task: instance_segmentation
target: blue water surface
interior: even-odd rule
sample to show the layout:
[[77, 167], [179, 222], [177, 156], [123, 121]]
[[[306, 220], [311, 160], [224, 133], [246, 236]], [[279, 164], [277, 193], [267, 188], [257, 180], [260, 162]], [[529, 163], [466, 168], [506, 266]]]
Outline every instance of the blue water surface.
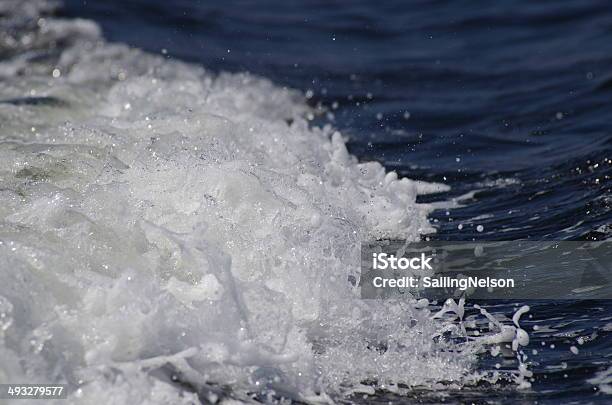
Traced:
[[[106, 38], [174, 58], [194, 62], [214, 71], [251, 72], [305, 92], [311, 104], [325, 111], [315, 123], [331, 122], [349, 137], [350, 151], [363, 160], [376, 160], [407, 177], [449, 184], [453, 188], [447, 193], [423, 197], [421, 201], [456, 201], [456, 207], [436, 211], [431, 217], [439, 231], [434, 238], [454, 240], [609, 240], [612, 234], [612, 2], [601, 0], [531, 1], [514, 0], [482, 1], [311, 1], [277, 0], [254, 1], [68, 0], [60, 12], [63, 16], [94, 19], [102, 26]], [[477, 385], [445, 398], [434, 392], [414, 390], [414, 396], [397, 398], [386, 394], [354, 401], [439, 403], [537, 402], [542, 403], [612, 403], [611, 399], [586, 381], [612, 364], [612, 304], [608, 301], [531, 302], [533, 317], [523, 323], [532, 334], [528, 351], [539, 351], [531, 357], [535, 380], [531, 389], [519, 392], [513, 384]], [[533, 333], [534, 325], [553, 325], [553, 331]], [[491, 369], [497, 360], [482, 356], [482, 368]], [[585, 337], [577, 355], [569, 351], [579, 337]], [[520, 303], [499, 303], [499, 309], [507, 312]]]

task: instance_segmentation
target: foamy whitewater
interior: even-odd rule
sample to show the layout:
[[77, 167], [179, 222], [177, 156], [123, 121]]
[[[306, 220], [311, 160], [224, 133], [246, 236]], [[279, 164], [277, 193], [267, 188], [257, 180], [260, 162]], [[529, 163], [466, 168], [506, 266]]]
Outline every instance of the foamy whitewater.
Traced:
[[[438, 191], [445, 186], [400, 179], [377, 163], [360, 163], [347, 152], [342, 135], [330, 128], [310, 128], [307, 116], [311, 113], [301, 94], [247, 74], [209, 74], [205, 69], [104, 41], [94, 22], [47, 17], [51, 3], [14, 1], [1, 2], [0, 108], [0, 382], [68, 383], [71, 391], [67, 403], [194, 403], [200, 400], [249, 399], [249, 395], [321, 401], [355, 392], [373, 393], [375, 388], [396, 391], [403, 387], [459, 386], [485, 377], [486, 372], [475, 370], [476, 355], [492, 343], [513, 342], [515, 352], [528, 340], [517, 321], [503, 325], [485, 311], [490, 330], [461, 342], [448, 336], [465, 336], [462, 304], [449, 303], [438, 315], [425, 303], [360, 300], [359, 294], [359, 241], [377, 238], [417, 238], [433, 231], [426, 217], [433, 207], [415, 202], [417, 194]], [[528, 372], [521, 365], [520, 384]]]

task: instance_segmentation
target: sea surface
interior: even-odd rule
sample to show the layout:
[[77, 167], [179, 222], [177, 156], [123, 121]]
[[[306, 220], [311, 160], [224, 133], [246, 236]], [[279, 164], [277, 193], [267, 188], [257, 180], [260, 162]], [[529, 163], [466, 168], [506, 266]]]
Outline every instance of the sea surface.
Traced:
[[[68, 0], [61, 15], [93, 19], [100, 24], [106, 38], [182, 60], [195, 62], [213, 71], [250, 72], [306, 93], [312, 106], [322, 105], [332, 116], [333, 125], [349, 136], [349, 150], [362, 160], [375, 160], [409, 178], [446, 183], [453, 187], [445, 197], [454, 198], [475, 191], [464, 208], [433, 214], [442, 238], [485, 238], [489, 240], [529, 238], [566, 240], [605, 239], [610, 233], [610, 190], [612, 66], [612, 7], [605, 1], [530, 2], [526, 1], [475, 2], [383, 1], [379, 2], [277, 1], [92, 1]], [[475, 216], [486, 231], [477, 235], [473, 226]], [[459, 223], [466, 225], [461, 232], [456, 229]]]
[[[250, 1], [67, 0], [49, 15], [65, 20], [88, 19], [97, 23], [106, 42], [130, 45], [169, 62], [180, 61], [200, 66], [212, 74], [247, 72], [274, 82], [273, 97], [279, 88], [297, 89], [310, 108], [306, 113], [310, 127], [330, 126], [345, 138], [347, 150], [361, 162], [378, 162], [401, 177], [450, 186], [419, 194], [415, 206], [433, 204], [426, 214], [436, 232], [420, 227], [431, 239], [456, 241], [547, 240], [605, 241], [612, 237], [612, 3], [605, 1], [414, 1]], [[520, 324], [530, 335], [529, 345], [524, 348], [533, 377], [530, 387], [520, 387], [514, 382], [485, 379], [449, 389], [455, 375], [440, 377], [439, 384], [431, 384], [432, 377], [396, 395], [379, 387], [373, 395], [368, 390], [334, 399], [362, 403], [609, 403], [612, 399], [612, 302], [607, 300], [537, 301], [480, 303], [489, 311], [509, 316], [524, 304], [530, 305], [530, 316], [524, 315]], [[516, 368], [516, 359], [509, 355], [503, 360], [484, 351], [468, 369], [479, 371]], [[266, 117], [266, 86], [260, 94], [245, 102], [264, 106], [256, 115]], [[171, 96], [157, 113], [174, 112]], [[468, 317], [479, 314], [469, 301], [465, 306]], [[287, 103], [281, 99], [278, 106], [272, 101], [275, 116]], [[337, 361], [332, 354], [324, 372]], [[351, 368], [347, 353], [334, 354], [343, 358]], [[266, 321], [265, 328], [281, 327]], [[278, 398], [261, 394], [259, 400]], [[338, 314], [332, 311], [322, 324]], [[453, 363], [441, 358], [441, 367]], [[271, 248], [289, 249], [280, 243]], [[273, 151], [265, 158], [275, 160]], [[190, 103], [181, 98], [177, 105]]]

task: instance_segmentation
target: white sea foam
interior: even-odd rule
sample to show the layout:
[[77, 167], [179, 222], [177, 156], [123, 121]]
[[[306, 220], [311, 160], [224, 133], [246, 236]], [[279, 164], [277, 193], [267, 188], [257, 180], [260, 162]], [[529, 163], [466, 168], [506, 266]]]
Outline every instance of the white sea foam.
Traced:
[[50, 2], [3, 2], [2, 49], [8, 56], [0, 64], [0, 344], [0, 382], [67, 382], [72, 388], [68, 403], [188, 403], [197, 399], [187, 386], [216, 399], [220, 394], [212, 383], [228, 385], [236, 398], [249, 391], [313, 400], [325, 400], [323, 393], [355, 392], [362, 382], [389, 387], [469, 380], [477, 349], [433, 338], [458, 326], [433, 317], [425, 304], [362, 301], [352, 280], [359, 280], [359, 241], [379, 237], [415, 239], [432, 230], [427, 218], [432, 206], [415, 203], [416, 195], [444, 187], [398, 178], [377, 163], [360, 163], [348, 153], [341, 135], [329, 127], [312, 129], [303, 117], [308, 109], [301, 94], [247, 74], [210, 74], [203, 69], [102, 41], [99, 28], [89, 21], [39, 18]]

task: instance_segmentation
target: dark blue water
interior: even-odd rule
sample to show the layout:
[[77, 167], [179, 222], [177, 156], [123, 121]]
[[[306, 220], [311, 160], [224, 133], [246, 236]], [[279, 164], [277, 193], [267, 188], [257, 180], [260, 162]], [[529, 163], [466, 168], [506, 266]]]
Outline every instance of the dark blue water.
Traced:
[[[425, 201], [456, 199], [458, 207], [437, 211], [431, 216], [439, 230], [435, 238], [459, 240], [510, 240], [514, 239], [601, 240], [612, 239], [612, 3], [608, 1], [456, 1], [451, 4], [441, 1], [224, 1], [220, 2], [140, 0], [70, 0], [60, 12], [63, 16], [91, 18], [101, 24], [107, 38], [175, 58], [198, 63], [214, 71], [249, 71], [312, 94], [309, 102], [323, 111], [316, 123], [331, 122], [350, 137], [350, 151], [363, 160], [376, 160], [408, 177], [451, 184], [452, 191], [421, 199]], [[534, 333], [528, 350], [537, 349], [539, 354], [532, 356], [535, 379], [532, 389], [518, 392], [513, 385], [470, 387], [445, 402], [612, 402], [611, 398], [597, 392], [586, 380], [612, 364], [612, 303], [605, 301], [564, 302], [531, 302], [533, 317], [524, 323], [529, 331], [535, 325], [555, 325], [555, 331]], [[436, 403], [442, 400], [435, 392], [415, 392], [413, 397], [395, 398], [386, 394], [379, 397], [380, 403], [391, 400]], [[577, 356], [568, 351], [579, 337], [586, 337]], [[495, 361], [483, 355], [483, 368], [490, 368]]]

